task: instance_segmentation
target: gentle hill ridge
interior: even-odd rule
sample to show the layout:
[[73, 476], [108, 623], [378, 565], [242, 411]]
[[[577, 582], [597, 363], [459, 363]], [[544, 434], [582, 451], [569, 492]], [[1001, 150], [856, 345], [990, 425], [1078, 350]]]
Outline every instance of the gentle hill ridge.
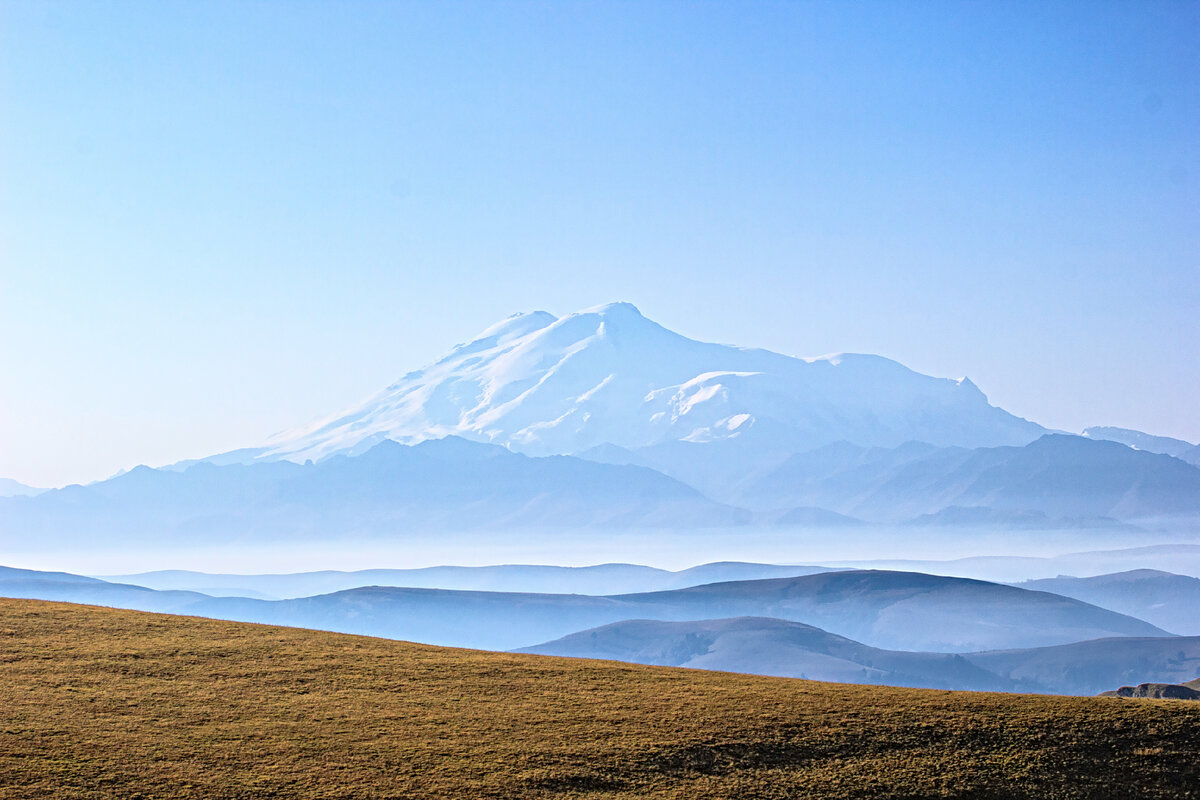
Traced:
[[1089, 603], [1143, 619], [1173, 633], [1185, 635], [1200, 635], [1200, 578], [1179, 575], [1159, 570], [1141, 569], [1084, 578], [1061, 576], [1057, 578], [1027, 581], [1016, 585], [1024, 588], [1042, 590], [1082, 600]]
[[[1111, 636], [1161, 636], [1169, 634], [1145, 622], [1063, 596], [982, 581], [914, 573], [861, 570], [810, 574], [794, 577], [722, 582], [665, 591], [604, 596], [371, 586], [288, 600], [212, 597], [185, 591], [154, 591], [143, 587], [94, 581], [83, 584], [46, 579], [40, 589], [24, 578], [9, 585], [13, 596], [65, 600], [362, 634], [448, 645], [506, 650], [529, 646], [613, 622], [639, 618], [678, 621], [748, 616], [771, 617], [813, 625], [877, 648], [953, 652], [1014, 647], [1036, 647]], [[8, 590], [0, 578], [0, 594]]]
[[220, 589], [220, 594], [248, 596], [258, 593], [265, 599], [290, 599], [369, 586], [393, 586], [481, 591], [605, 595], [673, 589], [713, 582], [805, 575], [832, 570], [827, 567], [807, 565], [780, 565], [737, 562], [715, 562], [674, 571], [633, 564], [602, 564], [578, 567], [515, 564], [477, 567], [441, 566], [410, 569], [376, 569], [347, 572], [329, 570], [305, 573], [248, 575], [207, 573], [173, 570], [127, 575], [99, 576], [106, 580], [135, 584], [157, 589], [179, 589], [215, 593], [204, 589]]
[[611, 659], [631, 662], [844, 682], [975, 690], [1014, 691], [1092, 696], [1102, 688], [1135, 679], [1174, 683], [1200, 674], [1200, 637], [1117, 637], [1030, 649], [954, 654], [889, 650], [871, 647], [815, 627], [777, 619], [739, 618], [672, 622], [628, 620], [574, 634], [518, 651], [583, 658]]
[[197, 603], [189, 612], [213, 617], [336, 630], [442, 644], [504, 650], [529, 646], [585, 629], [628, 619], [693, 620], [741, 616], [767, 616], [810, 624], [879, 648], [953, 652], [1015, 646], [1042, 646], [1115, 635], [1166, 636], [1165, 632], [1143, 621], [1060, 596], [986, 582], [909, 573], [850, 571], [785, 578], [719, 583], [668, 591], [595, 597], [586, 595], [480, 592], [369, 586], [315, 597], [273, 602], [215, 598]]
[[628, 620], [581, 632], [516, 652], [610, 660], [850, 683], [953, 689], [1011, 691], [1017, 684], [974, 665], [959, 655], [882, 650], [804, 624], [769, 618], [743, 617], [739, 618], [675, 622]]
[[1152, 676], [1158, 681], [1174, 683], [1200, 678], [1200, 637], [1112, 637], [1033, 649], [1021, 649], [963, 654], [972, 663], [998, 675], [1016, 681], [1023, 689], [1054, 692], [1065, 691], [1092, 696], [1118, 685], [1141, 682]]

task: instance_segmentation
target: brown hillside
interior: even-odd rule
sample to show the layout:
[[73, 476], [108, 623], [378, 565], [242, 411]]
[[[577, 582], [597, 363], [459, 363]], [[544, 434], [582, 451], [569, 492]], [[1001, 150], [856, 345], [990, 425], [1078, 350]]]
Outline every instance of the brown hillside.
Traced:
[[463, 798], [588, 797], [658, 798], [955, 797], [1057, 798], [1200, 797], [1200, 704], [1027, 696], [881, 688], [430, 647], [362, 637], [24, 600], [0, 600], [0, 798]]

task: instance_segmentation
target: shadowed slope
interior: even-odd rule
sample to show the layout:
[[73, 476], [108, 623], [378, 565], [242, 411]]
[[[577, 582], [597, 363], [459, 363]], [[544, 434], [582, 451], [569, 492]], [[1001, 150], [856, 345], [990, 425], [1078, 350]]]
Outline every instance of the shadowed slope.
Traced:
[[1173, 633], [1184, 635], [1200, 635], [1200, 578], [1174, 574], [1157, 570], [1143, 569], [1085, 578], [1062, 576], [1057, 578], [1027, 581], [1017, 585], [1023, 588], [1052, 592], [1143, 619]]
[[622, 596], [623, 600], [648, 608], [667, 607], [683, 612], [703, 609], [709, 613], [691, 619], [742, 616], [767, 616], [803, 622], [880, 648], [960, 652], [993, 647], [982, 642], [1038, 640], [1038, 646], [1096, 638], [1105, 630], [1117, 631], [1122, 635], [1165, 635], [1162, 631], [1142, 621], [1045, 592], [1021, 592], [1011, 587], [982, 581], [909, 572], [855, 570], [767, 580], [731, 582], [683, 589], [672, 592]]
[[582, 632], [529, 648], [524, 648], [518, 652], [622, 661], [652, 665], [673, 666], [850, 683], [998, 691], [1014, 689], [1014, 683], [973, 665], [960, 656], [937, 653], [891, 651], [875, 648], [804, 624], [769, 618], [744, 617], [740, 618], [678, 622], [630, 620]]

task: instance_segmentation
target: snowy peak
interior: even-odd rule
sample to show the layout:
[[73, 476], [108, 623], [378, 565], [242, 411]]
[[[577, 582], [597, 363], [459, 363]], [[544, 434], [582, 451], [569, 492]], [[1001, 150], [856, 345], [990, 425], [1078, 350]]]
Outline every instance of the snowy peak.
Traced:
[[934, 378], [913, 372], [897, 362], [875, 355], [845, 354], [804, 360], [771, 352], [694, 341], [656, 324], [630, 303], [610, 303], [559, 317], [544, 311], [517, 314], [492, 325], [439, 360], [407, 375], [357, 406], [342, 413], [272, 437], [257, 457], [301, 461], [342, 453], [358, 453], [386, 438], [407, 444], [450, 435], [497, 444], [532, 455], [580, 452], [604, 444], [634, 449], [672, 442], [707, 442], [756, 436], [773, 447], [794, 450], [843, 440], [865, 445], [894, 446], [913, 439], [944, 445], [1026, 444], [1043, 432], [1040, 427], [992, 407], [971, 381]]
[[5, 478], [0, 478], [0, 497], [31, 496], [35, 496], [46, 491], [45, 489], [28, 486], [11, 479]]
[[456, 346], [455, 353], [465, 348], [476, 350], [489, 348], [547, 327], [557, 321], [556, 316], [544, 311], [522, 312], [513, 315], [500, 322], [493, 325], [483, 331], [468, 344]]
[[1154, 435], [1135, 430], [1116, 427], [1098, 426], [1086, 428], [1082, 433], [1083, 436], [1092, 439], [1118, 442], [1134, 449], [1169, 455], [1174, 457], [1187, 459], [1194, 456], [1199, 448], [1195, 444], [1175, 438]]

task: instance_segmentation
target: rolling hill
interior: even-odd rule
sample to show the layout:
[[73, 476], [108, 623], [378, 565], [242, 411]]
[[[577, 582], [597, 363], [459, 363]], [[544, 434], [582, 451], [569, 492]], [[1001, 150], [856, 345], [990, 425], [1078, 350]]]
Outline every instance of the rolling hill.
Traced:
[[1200, 781], [1200, 707], [1189, 703], [968, 693], [857, 686], [524, 655], [471, 652], [342, 635], [23, 600], [0, 600], [0, 631], [6, 643], [0, 665], [0, 770], [5, 798], [313, 798], [538, 798], [564, 796], [767, 800], [780, 797], [1184, 798]]
[[589, 628], [630, 619], [676, 621], [745, 616], [771, 617], [813, 625], [879, 648], [953, 652], [1058, 644], [1110, 636], [1162, 636], [1166, 633], [1148, 623], [1069, 598], [978, 581], [918, 574], [875, 571], [848, 571], [796, 577], [711, 584], [670, 591], [606, 596], [458, 591], [393, 587], [368, 587], [312, 597], [273, 602], [213, 597], [190, 606], [187, 612], [217, 618], [324, 629], [447, 645], [506, 650], [530, 646]]
[[212, 595], [256, 597], [263, 599], [289, 599], [370, 586], [393, 586], [503, 592], [566, 593], [601, 595], [665, 590], [725, 581], [797, 576], [829, 571], [826, 567], [803, 565], [779, 565], [738, 562], [715, 562], [675, 571], [631, 564], [604, 564], [581, 567], [534, 565], [506, 565], [471, 567], [445, 566], [410, 569], [374, 569], [349, 572], [327, 571], [285, 574], [219, 574], [174, 570], [115, 576], [101, 576], [108, 580], [160, 589], [190, 590]]
[[1057, 578], [1027, 581], [1016, 585], [1026, 588], [1052, 592], [1143, 619], [1173, 633], [1191, 636], [1200, 634], [1200, 578], [1174, 574], [1158, 570], [1142, 569], [1084, 578], [1061, 576]]
[[669, 592], [624, 596], [643, 607], [671, 609], [676, 615], [688, 613], [693, 619], [738, 616], [768, 616], [807, 623], [876, 647], [898, 649], [958, 652], [997, 646], [998, 641], [1035, 641], [1040, 645], [1095, 638], [1098, 631], [1117, 629], [1124, 635], [1163, 635], [1161, 631], [1141, 621], [1044, 592], [1014, 593], [997, 584], [960, 578], [901, 572], [853, 570], [782, 579], [721, 583]]
[[155, 591], [142, 586], [105, 581], [69, 573], [28, 570], [0, 566], [0, 597], [49, 600], [98, 605], [137, 610], [166, 612], [183, 610], [199, 602], [209, 599], [207, 595], [189, 591]]
[[1179, 683], [1200, 678], [1200, 637], [1139, 638], [1107, 638], [1049, 647], [965, 654], [965, 658], [975, 665], [1015, 682], [1024, 690], [1086, 694], [1093, 695], [1117, 686], [1150, 680], [1167, 683]]
[[580, 632], [518, 651], [548, 655], [619, 660], [628, 662], [846, 682], [972, 690], [1013, 691], [1090, 696], [1123, 681], [1136, 680], [1175, 683], [1200, 675], [1200, 637], [1108, 638], [1056, 646], [1008, 651], [954, 654], [883, 650], [813, 627], [776, 619], [740, 618], [681, 622], [630, 620]]
[[956, 655], [885, 650], [868, 646], [808, 625], [771, 618], [743, 617], [739, 618], [676, 622], [628, 620], [581, 632], [516, 652], [607, 660], [850, 683], [993, 691], [1012, 690], [1016, 684], [978, 667]]
[[743, 616], [771, 617], [808, 624], [880, 648], [948, 652], [1052, 645], [1110, 636], [1167, 636], [1149, 623], [1058, 595], [979, 581], [912, 573], [877, 571], [828, 572], [794, 577], [715, 583], [669, 591], [601, 596], [567, 594], [469, 591], [403, 587], [369, 586], [327, 594], [273, 601], [234, 596], [214, 597], [187, 591], [156, 591], [143, 587], [19, 570], [13, 579], [0, 574], [0, 595], [69, 601], [362, 634], [444, 645], [506, 650], [530, 646], [586, 629], [631, 619], [681, 621]]
[[838, 562], [839, 566], [862, 569], [880, 569], [914, 571], [970, 577], [999, 582], [1012, 582], [1075, 575], [1095, 575], [1140, 569], [1151, 569], [1200, 578], [1200, 545], [1179, 543], [1066, 553], [1054, 556], [976, 556], [946, 560], [890, 559]]
[[[355, 633], [436, 644], [462, 644], [499, 650], [526, 645], [540, 635], [562, 639], [530, 648], [555, 654], [844, 681], [953, 688], [1092, 694], [1097, 683], [1135, 680], [1178, 681], [1196, 666], [1188, 655], [1198, 640], [1186, 637], [1148, 638], [1136, 634], [1162, 633], [1146, 623], [1053, 595], [999, 586], [999, 596], [987, 588], [994, 584], [898, 573], [864, 573], [832, 588], [818, 573], [808, 585], [794, 585], [796, 579], [773, 579], [705, 585], [685, 590], [605, 597], [579, 595], [461, 591], [376, 586], [276, 602], [233, 596], [211, 596], [192, 591], [152, 589], [69, 574], [0, 568], [0, 597], [52, 600]], [[733, 605], [797, 615], [815, 598], [829, 606], [822, 612], [861, 628], [902, 608], [901, 616], [924, 607], [941, 628], [967, 630], [990, 641], [1079, 640], [1098, 624], [1130, 634], [1095, 646], [1083, 666], [1067, 651], [1052, 647], [957, 655], [921, 651], [929, 633], [893, 630], [892, 637], [909, 636], [916, 644], [878, 648], [792, 620], [756, 618], [733, 621], [706, 619]], [[995, 631], [997, 611], [1027, 621]], [[723, 570], [762, 565], [705, 565]], [[657, 617], [654, 621], [628, 619], [638, 615]], [[924, 596], [911, 590], [924, 584]], [[1077, 626], [1063, 628], [1064, 619]]]

